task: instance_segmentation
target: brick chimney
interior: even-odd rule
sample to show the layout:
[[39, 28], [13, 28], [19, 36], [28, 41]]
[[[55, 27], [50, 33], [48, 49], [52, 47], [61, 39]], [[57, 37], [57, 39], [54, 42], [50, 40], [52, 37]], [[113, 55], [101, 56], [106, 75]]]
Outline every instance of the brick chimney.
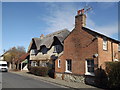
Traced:
[[86, 15], [84, 13], [84, 9], [79, 10], [77, 11], [77, 15], [75, 17], [75, 28], [85, 27], [86, 25]]
[[44, 37], [43, 33], [42, 35], [41, 33], [40, 39], [43, 39]]

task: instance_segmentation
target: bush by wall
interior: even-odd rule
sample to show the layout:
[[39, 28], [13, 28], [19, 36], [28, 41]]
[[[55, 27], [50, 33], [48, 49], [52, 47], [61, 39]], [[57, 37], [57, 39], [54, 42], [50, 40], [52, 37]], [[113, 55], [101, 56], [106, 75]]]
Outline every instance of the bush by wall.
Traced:
[[101, 69], [103, 68], [99, 68], [95, 70], [95, 86], [102, 88], [107, 88], [108, 86], [107, 87], [108, 83], [108, 78], [106, 73], [105, 70]]
[[106, 71], [108, 75], [108, 84], [109, 88], [120, 88], [120, 62], [107, 62], [106, 65]]
[[48, 73], [49, 77], [54, 78], [55, 78], [54, 75], [55, 70], [50, 68], [49, 69]]
[[29, 70], [30, 72], [30, 73], [40, 76], [47, 76], [48, 74], [48, 69], [49, 71], [48, 67], [42, 67], [38, 66], [34, 67], [31, 66]]

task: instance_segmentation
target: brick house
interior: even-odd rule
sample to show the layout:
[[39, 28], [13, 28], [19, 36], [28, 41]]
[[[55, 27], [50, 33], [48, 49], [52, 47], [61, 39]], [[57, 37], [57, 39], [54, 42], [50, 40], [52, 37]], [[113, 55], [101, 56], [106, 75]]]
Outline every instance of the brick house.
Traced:
[[[63, 79], [68, 81], [83, 82], [84, 84], [85, 80], [85, 76], [95, 77], [93, 76], [95, 76], [94, 72], [96, 69], [101, 67], [103, 70], [105, 67], [105, 62], [110, 61], [119, 61], [120, 59], [120, 45], [120, 41], [116, 40], [113, 39], [104, 35], [94, 31], [90, 29], [85, 27], [86, 23], [86, 14], [85, 16], [84, 12], [78, 12], [78, 15], [75, 16], [75, 27], [71, 32], [66, 38], [64, 41], [64, 51], [62, 55], [57, 59], [56, 58], [55, 65], [55, 77], [58, 78]], [[90, 78], [88, 82], [92, 82], [92, 78], [90, 81]]]

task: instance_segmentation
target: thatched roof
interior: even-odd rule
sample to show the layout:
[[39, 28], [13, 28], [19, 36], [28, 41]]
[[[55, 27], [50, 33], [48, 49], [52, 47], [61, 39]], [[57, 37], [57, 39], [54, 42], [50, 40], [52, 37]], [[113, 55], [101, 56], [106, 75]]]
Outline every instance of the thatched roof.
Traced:
[[44, 45], [48, 48], [50, 48], [52, 44], [54, 41], [54, 37], [57, 37], [58, 39], [61, 43], [62, 45], [64, 40], [66, 37], [67, 37], [70, 32], [71, 31], [66, 30], [68, 29], [64, 29], [59, 31], [46, 35], [43, 39], [39, 38], [32, 38], [32, 42], [31, 40], [30, 44], [28, 48], [28, 52], [29, 52], [32, 46], [33, 42], [35, 42], [36, 48], [38, 50], [40, 50], [40, 46], [43, 46]]

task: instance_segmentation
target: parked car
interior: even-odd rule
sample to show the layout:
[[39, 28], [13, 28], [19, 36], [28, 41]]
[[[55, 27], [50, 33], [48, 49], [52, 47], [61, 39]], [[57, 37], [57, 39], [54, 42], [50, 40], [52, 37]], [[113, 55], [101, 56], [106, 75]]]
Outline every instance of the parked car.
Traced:
[[3, 72], [8, 72], [8, 68], [7, 63], [6, 61], [0, 61], [0, 71]]

